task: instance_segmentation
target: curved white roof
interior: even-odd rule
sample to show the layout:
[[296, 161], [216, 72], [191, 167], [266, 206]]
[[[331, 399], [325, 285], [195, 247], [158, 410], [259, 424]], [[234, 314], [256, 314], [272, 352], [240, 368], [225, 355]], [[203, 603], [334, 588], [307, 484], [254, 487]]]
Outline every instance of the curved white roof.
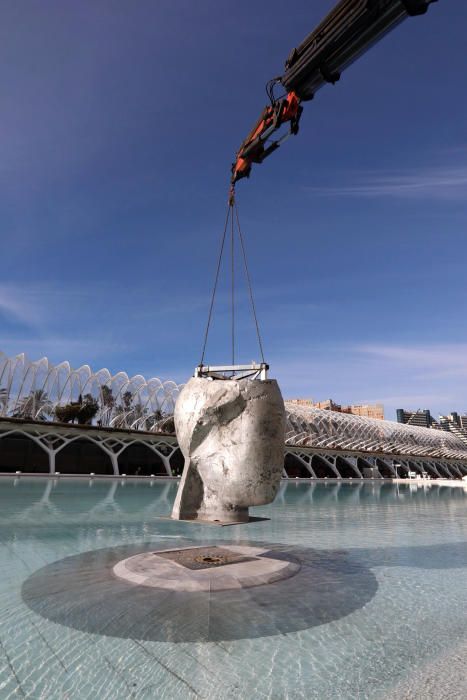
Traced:
[[[163, 430], [162, 418], [171, 415], [182, 386], [172, 381], [155, 378], [147, 379], [141, 375], [130, 377], [123, 371], [113, 375], [105, 368], [94, 372], [88, 364], [75, 369], [67, 361], [54, 365], [45, 357], [35, 361], [30, 361], [24, 353], [10, 358], [0, 351], [0, 416], [26, 418], [35, 420], [54, 421], [55, 406], [66, 404], [88, 394], [98, 401], [99, 407], [95, 420], [105, 426], [141, 430]], [[286, 445], [374, 452], [467, 460], [467, 446], [461, 438], [447, 431], [424, 428], [325, 410], [286, 402], [287, 419]]]
[[467, 460], [467, 445], [457, 436], [447, 431], [408, 425], [386, 420], [380, 420], [300, 405], [290, 402], [286, 402], [287, 419], [286, 444], [322, 448], [415, 455], [459, 459]]
[[79, 396], [90, 395], [99, 402], [99, 411], [95, 418], [104, 426], [146, 430], [153, 428], [156, 420], [173, 413], [175, 402], [179, 392], [179, 387], [175, 382], [168, 380], [164, 381], [156, 377], [146, 380], [141, 374], [130, 377], [123, 371], [113, 375], [105, 368], [94, 372], [88, 364], [75, 369], [66, 361], [54, 366], [46, 357], [34, 361], [29, 360], [24, 353], [10, 358], [0, 351], [0, 416], [28, 418], [35, 420], [53, 420], [55, 407], [78, 400]]

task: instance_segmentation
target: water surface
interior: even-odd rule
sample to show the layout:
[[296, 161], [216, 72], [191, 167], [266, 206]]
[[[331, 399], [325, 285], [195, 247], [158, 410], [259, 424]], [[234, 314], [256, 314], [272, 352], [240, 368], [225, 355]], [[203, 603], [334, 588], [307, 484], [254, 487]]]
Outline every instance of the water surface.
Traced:
[[[0, 698], [92, 699], [161, 698], [314, 698], [318, 699], [408, 697], [410, 683], [440, 663], [445, 670], [466, 642], [467, 602], [467, 493], [461, 488], [386, 484], [284, 483], [273, 505], [251, 510], [254, 515], [271, 518], [246, 525], [222, 528], [167, 521], [178, 483], [172, 481], [54, 480], [21, 478], [0, 480]], [[111, 575], [112, 562], [135, 551], [223, 542], [267, 545], [279, 556], [282, 551], [290, 552], [302, 562], [301, 576], [272, 585], [227, 594], [178, 596], [119, 585]], [[459, 685], [450, 688], [450, 697], [465, 697]]]

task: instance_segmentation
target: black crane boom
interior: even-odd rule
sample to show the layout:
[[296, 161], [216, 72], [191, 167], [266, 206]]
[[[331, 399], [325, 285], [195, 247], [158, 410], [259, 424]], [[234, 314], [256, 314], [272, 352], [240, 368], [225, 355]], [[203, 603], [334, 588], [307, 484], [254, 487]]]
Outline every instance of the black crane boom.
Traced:
[[328, 82], [334, 83], [338, 80], [343, 70], [407, 17], [424, 14], [431, 3], [438, 0], [341, 0], [312, 33], [310, 33], [298, 47], [293, 49], [286, 61], [284, 75], [280, 78], [280, 82], [288, 92], [294, 91], [302, 101], [311, 99], [319, 88]]
[[[301, 103], [312, 99], [317, 91], [327, 83], [336, 83], [340, 78], [342, 71], [402, 21], [410, 16], [423, 15], [435, 0], [340, 0], [320, 24], [304, 40], [300, 45], [292, 50], [286, 61], [284, 74], [269, 81], [267, 89], [271, 104], [265, 107], [255, 125], [241, 145], [232, 168], [232, 188], [237, 180], [249, 176], [253, 163], [260, 163], [280, 146], [289, 135], [298, 134], [299, 122], [303, 108]], [[270, 142], [270, 136], [285, 124], [289, 124], [289, 131], [282, 138]], [[287, 94], [278, 100], [274, 95], [275, 85], [281, 85]]]

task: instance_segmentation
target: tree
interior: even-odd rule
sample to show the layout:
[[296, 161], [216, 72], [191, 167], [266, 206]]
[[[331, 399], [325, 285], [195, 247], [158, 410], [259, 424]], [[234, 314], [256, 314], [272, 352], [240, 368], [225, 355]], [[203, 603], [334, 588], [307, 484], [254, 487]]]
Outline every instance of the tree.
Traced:
[[106, 385], [101, 386], [101, 401], [102, 405], [100, 411], [100, 425], [109, 425], [111, 420], [112, 415], [115, 405], [115, 398], [112, 389]]
[[90, 424], [100, 408], [98, 402], [91, 394], [87, 394], [83, 397], [80, 395], [77, 402], [72, 402], [63, 406], [57, 406], [55, 410], [55, 415], [60, 422], [73, 422], [77, 420], [79, 425]]
[[132, 395], [131, 391], [125, 391], [122, 397], [122, 402], [116, 406], [116, 418], [114, 421], [114, 427], [121, 428], [127, 428], [132, 421]]
[[171, 434], [175, 434], [175, 426], [173, 413], [165, 416], [162, 416], [160, 420], [155, 423], [153, 430], [156, 432]]
[[113, 396], [113, 392], [111, 388], [104, 384], [101, 388], [103, 406], [112, 409], [115, 404], [115, 397]]
[[82, 407], [80, 412], [78, 415], [78, 423], [82, 425], [85, 424], [91, 424], [92, 420], [98, 412], [99, 408], [99, 402], [89, 393], [84, 395], [82, 403]]
[[53, 410], [52, 404], [48, 397], [47, 393], [41, 389], [30, 391], [30, 394], [22, 399], [13, 414], [13, 417], [25, 419], [42, 420], [46, 420], [52, 414]]
[[131, 391], [125, 391], [122, 398], [125, 411], [129, 411], [131, 409], [132, 401], [132, 395]]
[[5, 415], [8, 403], [9, 396], [8, 393], [7, 389], [3, 388], [0, 388], [0, 415]]

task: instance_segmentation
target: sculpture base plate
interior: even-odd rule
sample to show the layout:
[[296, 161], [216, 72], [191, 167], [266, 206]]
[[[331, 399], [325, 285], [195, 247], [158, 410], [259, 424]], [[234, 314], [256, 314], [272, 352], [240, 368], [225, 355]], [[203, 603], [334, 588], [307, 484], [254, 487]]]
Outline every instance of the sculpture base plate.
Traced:
[[298, 561], [283, 553], [273, 552], [265, 548], [231, 545], [202, 546], [144, 552], [120, 561], [113, 568], [113, 574], [118, 578], [132, 584], [159, 589], [166, 589], [176, 592], [207, 592], [245, 588], [268, 584], [290, 578], [299, 572], [301, 567]]
[[251, 516], [250, 515], [247, 521], [219, 520], [207, 520], [199, 518], [188, 519], [174, 518], [170, 516], [160, 516], [156, 519], [161, 519], [166, 521], [187, 523], [191, 524], [204, 525], [217, 526], [222, 527], [234, 525], [246, 525], [253, 522], [269, 521], [271, 518]]

